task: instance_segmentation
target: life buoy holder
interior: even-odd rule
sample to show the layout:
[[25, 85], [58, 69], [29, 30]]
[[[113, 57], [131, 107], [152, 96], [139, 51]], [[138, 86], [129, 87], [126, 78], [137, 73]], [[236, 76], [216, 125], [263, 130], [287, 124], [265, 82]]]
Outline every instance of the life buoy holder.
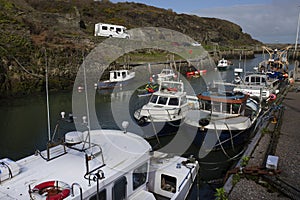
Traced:
[[69, 196], [71, 191], [70, 186], [66, 183], [59, 181], [46, 181], [48, 182], [44, 182], [37, 185], [31, 190], [29, 191], [31, 198], [31, 199], [52, 200], [62, 200]]

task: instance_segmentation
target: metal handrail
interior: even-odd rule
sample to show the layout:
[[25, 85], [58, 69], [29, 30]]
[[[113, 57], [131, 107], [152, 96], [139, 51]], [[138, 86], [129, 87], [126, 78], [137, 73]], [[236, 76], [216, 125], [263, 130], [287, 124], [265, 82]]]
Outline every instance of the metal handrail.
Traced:
[[83, 200], [82, 187], [77, 183], [73, 183], [71, 186], [71, 194], [74, 198], [74, 186], [78, 186], [78, 187], [80, 191], [80, 200]]

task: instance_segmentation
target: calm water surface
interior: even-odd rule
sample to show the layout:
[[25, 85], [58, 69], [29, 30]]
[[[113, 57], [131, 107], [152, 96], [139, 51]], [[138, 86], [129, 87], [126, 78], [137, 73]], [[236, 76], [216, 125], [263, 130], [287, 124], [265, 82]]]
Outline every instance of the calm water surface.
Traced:
[[[2, 100], [0, 106], [0, 125], [1, 129], [0, 136], [0, 158], [7, 157], [16, 160], [34, 153], [36, 149], [43, 150], [48, 139], [47, 124], [46, 101], [46, 96], [38, 95], [21, 98], [6, 100]], [[139, 107], [148, 100], [147, 97], [138, 98], [133, 91], [119, 91], [115, 93], [105, 92], [107, 93], [96, 93], [96, 110], [99, 121], [102, 128], [118, 128], [123, 120], [132, 121], [132, 115], [135, 109]], [[205, 159], [201, 160], [201, 168], [206, 176], [201, 177], [200, 188], [201, 198], [208, 199], [213, 195], [211, 189], [212, 186], [204, 183], [203, 180], [207, 180], [221, 177], [232, 163], [228, 161], [241, 151], [238, 149], [232, 152], [227, 152], [231, 157], [225, 156], [223, 152], [211, 152]], [[64, 93], [50, 93], [49, 99], [50, 103], [51, 133], [54, 130], [57, 123], [60, 119], [60, 112], [65, 111], [67, 115], [72, 111], [72, 92], [66, 92]], [[262, 55], [256, 55], [256, 58], [239, 62], [239, 60], [232, 60], [234, 66], [223, 72], [216, 72], [220, 78], [231, 83], [233, 76], [233, 68], [236, 67], [246, 68], [247, 71], [251, 71], [262, 59]], [[207, 78], [204, 82], [202, 78], [186, 80], [190, 86], [186, 87], [189, 93], [198, 93], [205, 90], [211, 79]], [[73, 125], [65, 122], [61, 122], [60, 132], [56, 135], [61, 136], [66, 132], [74, 129]], [[145, 134], [134, 125], [130, 124], [129, 130], [141, 135]], [[193, 200], [199, 191], [194, 189], [191, 198]], [[216, 76], [214, 73], [212, 77]], [[192, 86], [193, 90], [190, 90]]]

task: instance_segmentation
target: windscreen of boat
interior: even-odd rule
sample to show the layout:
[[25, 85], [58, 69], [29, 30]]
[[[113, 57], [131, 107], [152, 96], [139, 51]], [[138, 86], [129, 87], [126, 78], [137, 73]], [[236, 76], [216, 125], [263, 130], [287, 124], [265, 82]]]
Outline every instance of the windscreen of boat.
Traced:
[[125, 78], [127, 74], [126, 75], [126, 71], [125, 71], [123, 72], [122, 73], [122, 77]]
[[168, 98], [166, 97], [160, 96], [157, 102], [157, 104], [164, 105], [168, 104], [167, 103]]
[[186, 96], [182, 96], [180, 101], [180, 105], [182, 105], [187, 104], [187, 100]]
[[168, 105], [173, 106], [178, 106], [179, 104], [179, 99], [177, 98], [170, 98], [169, 101]]
[[156, 104], [158, 97], [157, 95], [152, 95], [149, 102]]

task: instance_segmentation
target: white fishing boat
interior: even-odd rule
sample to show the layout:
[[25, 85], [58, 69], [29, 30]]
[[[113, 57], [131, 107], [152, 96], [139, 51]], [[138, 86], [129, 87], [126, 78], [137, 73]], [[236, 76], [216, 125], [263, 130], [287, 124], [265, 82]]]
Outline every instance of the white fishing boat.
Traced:
[[225, 70], [230, 66], [230, 62], [227, 60], [223, 58], [222, 59], [218, 61], [217, 68], [220, 70]]
[[248, 94], [252, 97], [255, 97], [259, 99], [262, 98], [263, 100], [267, 100], [273, 94], [277, 94], [279, 91], [280, 80], [279, 79], [275, 79], [268, 77], [268, 75], [264, 73], [252, 73], [244, 76], [244, 78], [239, 80], [238, 84], [234, 85], [233, 91], [236, 92], [242, 92]]
[[[74, 131], [70, 132], [65, 135], [65, 142], [52, 147], [48, 146], [46, 150], [41, 152], [37, 151], [35, 154], [16, 161], [6, 158], [0, 159], [0, 199], [10, 200], [14, 199], [23, 200], [36, 199], [59, 200], [64, 199], [68, 200], [97, 199], [113, 199], [117, 200], [124, 199], [138, 200], [143, 199], [152, 200], [156, 199], [156, 195], [171, 199], [181, 200], [186, 198], [198, 172], [199, 166], [197, 162], [193, 159], [188, 159], [159, 152], [152, 152], [151, 147], [148, 142], [135, 134], [125, 131], [115, 130], [95, 130], [83, 132]], [[87, 141], [89, 136], [90, 142]]]
[[[186, 198], [195, 180], [199, 167], [198, 162], [193, 158], [188, 159], [178, 156], [170, 155], [159, 152], [153, 151], [149, 143], [140, 136], [126, 131], [130, 123], [124, 121], [122, 124], [123, 130], [91, 130], [89, 116], [83, 116], [83, 123], [87, 130], [83, 132], [77, 131], [72, 131], [65, 134], [64, 140], [55, 141], [55, 132], [51, 137], [50, 128], [48, 92], [48, 83], [47, 64], [46, 67], [46, 80], [47, 102], [48, 124], [48, 141], [46, 150], [42, 151], [37, 150], [34, 154], [16, 161], [6, 158], [0, 159], [0, 199], [11, 200], [35, 200], [39, 199], [52, 200], [96, 200], [103, 199], [120, 200], [124, 199], [137, 200], [143, 199], [148, 200], [155, 200], [157, 195], [169, 199], [180, 200]], [[63, 119], [66, 113], [61, 112]], [[86, 103], [87, 111], [89, 110], [88, 103]], [[85, 75], [85, 88], [87, 87]], [[87, 91], [85, 95], [87, 99]]]
[[234, 146], [245, 143], [248, 139], [254, 127], [256, 120], [260, 113], [260, 106], [258, 102], [252, 99], [248, 95], [241, 93], [218, 92], [208, 91], [197, 95], [200, 103], [200, 109], [189, 111], [185, 118], [182, 129], [187, 136], [193, 138], [194, 145], [200, 148], [204, 145], [211, 149], [226, 148], [234, 148]]
[[177, 76], [175, 72], [174, 73], [173, 69], [169, 68], [165, 68], [158, 74], [157, 75], [157, 83], [161, 83], [163, 81], [173, 81]]
[[135, 72], [125, 69], [122, 69], [118, 70], [113, 70], [109, 72], [109, 79], [107, 80], [98, 82], [97, 87], [98, 85], [98, 89], [111, 89], [117, 87], [122, 87], [128, 84], [135, 76]]
[[143, 106], [139, 109], [135, 111], [134, 116], [140, 126], [144, 126], [150, 123], [154, 124], [158, 127], [166, 126], [158, 135], [162, 134], [166, 134], [170, 132], [176, 132], [182, 120], [190, 109], [196, 109], [198, 105], [198, 101], [196, 96], [191, 96], [186, 94], [184, 90], [184, 86], [183, 82], [179, 81], [162, 81], [159, 87], [158, 91], [153, 93], [148, 103]]

